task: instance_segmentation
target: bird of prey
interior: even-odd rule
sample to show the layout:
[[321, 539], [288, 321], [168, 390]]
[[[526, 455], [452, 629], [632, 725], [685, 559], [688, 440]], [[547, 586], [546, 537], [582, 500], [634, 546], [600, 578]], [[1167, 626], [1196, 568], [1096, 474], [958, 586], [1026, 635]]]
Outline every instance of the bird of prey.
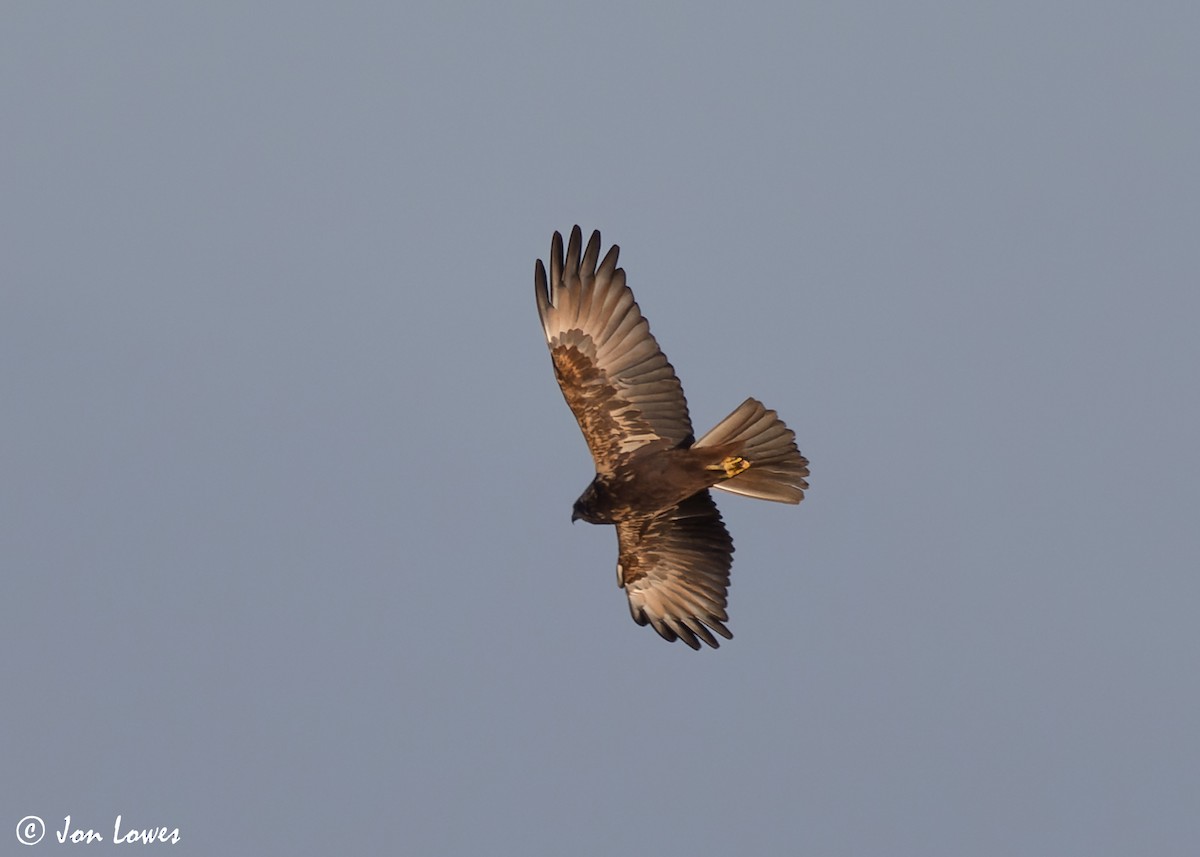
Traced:
[[719, 647], [713, 632], [731, 640], [726, 609], [733, 545], [708, 488], [784, 503], [799, 504], [807, 487], [808, 463], [798, 450], [793, 432], [757, 399], [749, 398], [698, 440], [694, 436], [681, 384], [649, 329], [617, 263], [619, 250], [615, 244], [600, 261], [601, 236], [595, 230], [584, 250], [580, 226], [574, 226], [564, 259], [562, 235], [553, 233], [548, 274], [540, 258], [534, 267], [537, 304], [559, 386], [580, 426], [594, 460], [596, 476], [574, 505], [572, 519], [615, 525], [618, 539], [617, 581], [627, 594], [632, 617], [639, 626], [649, 624], [667, 641], [682, 639], [690, 648]]

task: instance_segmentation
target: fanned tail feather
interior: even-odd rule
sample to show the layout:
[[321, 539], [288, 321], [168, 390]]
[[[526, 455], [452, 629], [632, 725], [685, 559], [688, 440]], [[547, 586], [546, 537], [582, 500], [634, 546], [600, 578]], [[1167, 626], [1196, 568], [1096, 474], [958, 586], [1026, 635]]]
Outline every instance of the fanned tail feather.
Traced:
[[730, 479], [717, 483], [713, 487], [724, 491], [776, 502], [796, 504], [801, 501], [807, 488], [808, 462], [800, 453], [796, 445], [794, 433], [779, 419], [775, 411], [767, 409], [757, 399], [749, 398], [694, 444], [693, 448], [730, 445], [733, 454], [745, 458], [750, 468]]

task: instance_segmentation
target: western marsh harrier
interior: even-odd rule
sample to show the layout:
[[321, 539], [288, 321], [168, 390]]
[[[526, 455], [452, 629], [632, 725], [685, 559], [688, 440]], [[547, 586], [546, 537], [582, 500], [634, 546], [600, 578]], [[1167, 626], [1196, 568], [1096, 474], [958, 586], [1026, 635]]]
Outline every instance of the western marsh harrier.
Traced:
[[710, 488], [783, 503], [799, 504], [807, 487], [808, 463], [797, 449], [794, 433], [756, 399], [750, 398], [696, 441], [681, 384], [652, 334], [617, 263], [619, 248], [614, 245], [600, 261], [601, 234], [595, 231], [584, 249], [580, 227], [574, 227], [564, 257], [562, 235], [553, 234], [549, 275], [540, 259], [534, 268], [537, 305], [560, 387], [581, 428], [595, 462], [596, 476], [574, 505], [572, 519], [616, 526], [618, 541], [617, 585], [625, 589], [634, 622], [651, 625], [667, 641], [681, 640], [694, 649], [719, 646], [713, 632], [731, 640], [726, 610], [733, 544], [710, 493]]

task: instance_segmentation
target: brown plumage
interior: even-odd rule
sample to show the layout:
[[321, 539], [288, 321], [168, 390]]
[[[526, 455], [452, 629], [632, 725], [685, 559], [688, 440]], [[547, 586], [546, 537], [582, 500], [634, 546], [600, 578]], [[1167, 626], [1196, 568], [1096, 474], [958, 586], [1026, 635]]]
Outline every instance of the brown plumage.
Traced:
[[535, 266], [536, 301], [560, 387], [584, 434], [595, 463], [596, 477], [574, 505], [572, 519], [616, 526], [619, 546], [618, 585], [625, 589], [634, 621], [650, 625], [669, 642], [680, 638], [694, 649], [719, 646], [712, 631], [730, 640], [726, 609], [733, 545], [708, 488], [779, 502], [798, 504], [804, 497], [808, 462], [797, 450], [794, 433], [756, 399], [748, 399], [702, 438], [695, 440], [681, 384], [650, 331], [617, 264], [619, 249], [615, 244], [600, 261], [600, 232], [594, 232], [583, 250], [581, 228], [574, 226], [564, 259], [562, 235], [553, 233], [549, 278], [541, 259]]

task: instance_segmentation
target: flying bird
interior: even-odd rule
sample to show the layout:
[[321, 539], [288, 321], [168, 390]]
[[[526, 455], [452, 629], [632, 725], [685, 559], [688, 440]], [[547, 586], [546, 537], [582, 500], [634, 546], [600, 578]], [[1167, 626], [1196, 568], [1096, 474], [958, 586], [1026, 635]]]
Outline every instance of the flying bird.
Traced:
[[696, 441], [681, 384], [649, 329], [617, 263], [619, 248], [615, 244], [600, 261], [601, 234], [595, 230], [584, 250], [580, 227], [574, 226], [564, 258], [562, 235], [554, 232], [548, 271], [539, 258], [534, 269], [537, 306], [561, 390], [580, 426], [595, 463], [596, 476], [573, 506], [572, 520], [615, 525], [618, 539], [617, 582], [627, 595], [632, 618], [640, 625], [650, 624], [666, 641], [682, 640], [693, 649], [719, 646], [714, 633], [731, 640], [726, 609], [734, 545], [708, 488], [794, 505], [803, 500], [809, 463], [798, 451], [793, 432], [757, 399], [749, 398]]

